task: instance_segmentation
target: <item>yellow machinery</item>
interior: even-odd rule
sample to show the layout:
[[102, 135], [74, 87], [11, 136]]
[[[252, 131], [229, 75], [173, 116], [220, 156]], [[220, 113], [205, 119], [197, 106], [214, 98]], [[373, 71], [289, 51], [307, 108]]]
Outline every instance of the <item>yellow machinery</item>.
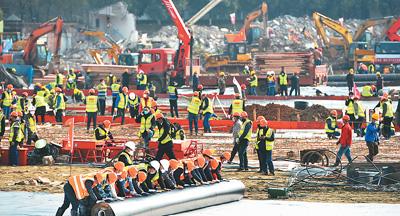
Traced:
[[[112, 57], [115, 63], [118, 65], [119, 61], [118, 55], [122, 53], [122, 48], [110, 37], [104, 32], [98, 31], [84, 31], [83, 33], [84, 35], [98, 38], [100, 41], [106, 44], [111, 48], [107, 49], [107, 54]], [[90, 55], [91, 55], [97, 64], [103, 64], [103, 62], [101, 58], [101, 50], [91, 49], [93, 50], [89, 50]]]

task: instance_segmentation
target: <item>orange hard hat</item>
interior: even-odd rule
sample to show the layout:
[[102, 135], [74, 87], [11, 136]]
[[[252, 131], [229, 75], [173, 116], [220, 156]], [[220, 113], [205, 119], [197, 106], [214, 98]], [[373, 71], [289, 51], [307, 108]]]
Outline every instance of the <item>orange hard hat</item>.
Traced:
[[241, 117], [246, 118], [248, 117], [248, 115], [246, 111], [242, 111], [241, 113]]
[[247, 88], [245, 84], [241, 84], [241, 89], [244, 90]]
[[122, 88], [122, 92], [127, 93], [129, 92], [128, 88], [126, 86]]
[[233, 115], [235, 117], [240, 117], [240, 113], [238, 112], [234, 112]]
[[111, 172], [107, 174], [107, 182], [110, 184], [112, 184], [116, 182], [118, 177], [117, 178], [117, 174], [113, 172]]
[[125, 171], [121, 171], [123, 172], [120, 174], [121, 179], [126, 179], [128, 175], [128, 172], [124, 170]]
[[372, 119], [377, 120], [379, 120], [379, 114], [377, 113], [375, 113], [372, 115]]
[[13, 85], [12, 84], [8, 84], [7, 87], [7, 89], [13, 89]]
[[163, 114], [158, 112], [158, 113], [155, 114], [156, 121], [157, 120], [165, 117], [164, 116]]
[[210, 162], [211, 168], [212, 169], [214, 170], [218, 168], [219, 164], [219, 163], [216, 159], [212, 159]]
[[202, 90], [203, 89], [203, 85], [201, 84], [200, 83], [197, 87], [197, 89]]
[[17, 113], [18, 117], [22, 117], [23, 115], [24, 114], [20, 111], [17, 111]]
[[95, 94], [95, 89], [90, 89], [89, 92], [89, 94]]
[[195, 167], [194, 162], [191, 160], [187, 160], [186, 162], [187, 168], [189, 172], [193, 171]]
[[149, 90], [144, 90], [143, 94], [150, 94]]
[[42, 84], [40, 83], [38, 83], [34, 84], [40, 88], [42, 88]]
[[212, 152], [211, 149], [204, 149], [202, 153], [203, 155], [211, 157], [212, 156]]
[[14, 111], [10, 113], [10, 116], [13, 117], [18, 117], [18, 113], [15, 111]]
[[204, 167], [205, 163], [205, 158], [202, 156], [198, 156], [197, 158], [197, 162], [199, 166], [200, 167]]
[[125, 166], [125, 164], [123, 162], [119, 161], [115, 163], [114, 166], [115, 170], [119, 171], [123, 171], [123, 170]]
[[257, 123], [260, 123], [262, 119], [263, 120], [266, 118], [264, 116], [258, 116], [256, 120]]
[[151, 101], [151, 106], [153, 107], [157, 107], [158, 103], [157, 105], [157, 102], [154, 100]]
[[269, 126], [268, 125], [268, 121], [264, 119], [263, 118], [260, 122], [260, 126], [263, 127]]
[[332, 116], [337, 117], [337, 111], [336, 110], [332, 110], [330, 113]]
[[351, 118], [347, 115], [344, 115], [342, 119], [345, 121], [349, 121], [350, 119]]
[[138, 181], [139, 183], [143, 183], [146, 179], [147, 178], [147, 174], [145, 172], [141, 171], [139, 171], [137, 175]]
[[136, 177], [138, 173], [138, 169], [135, 167], [131, 166], [130, 168], [129, 166], [128, 172], [129, 176], [133, 178], [137, 178]]
[[28, 93], [27, 92], [23, 92], [22, 95], [22, 96], [27, 97], [28, 97]]
[[198, 91], [194, 91], [193, 94], [193, 96], [198, 97], [199, 96], [199, 92]]
[[55, 89], [56, 92], [61, 92], [62, 91], [61, 88], [57, 87]]
[[96, 173], [95, 176], [96, 179], [100, 184], [103, 180], [103, 174], [101, 173]]
[[109, 128], [111, 126], [111, 122], [109, 120], [105, 120], [104, 119], [103, 124], [106, 128]]
[[179, 161], [175, 159], [171, 159], [170, 161], [169, 159], [170, 164], [170, 168], [173, 170], [177, 169], [179, 165]]
[[229, 152], [223, 152], [223, 155], [222, 153], [223, 158], [226, 158], [224, 159], [229, 160], [231, 157], [231, 153]]

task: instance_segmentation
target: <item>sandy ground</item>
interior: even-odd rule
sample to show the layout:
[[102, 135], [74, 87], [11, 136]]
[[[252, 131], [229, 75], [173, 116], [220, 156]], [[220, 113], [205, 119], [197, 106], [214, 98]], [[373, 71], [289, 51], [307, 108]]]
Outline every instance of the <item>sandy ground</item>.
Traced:
[[[0, 191], [18, 191], [39, 192], [62, 193], [62, 187], [65, 181], [70, 174], [70, 169], [72, 174], [96, 172], [98, 168], [80, 167], [74, 166], [71, 168], [68, 166], [51, 166], [53, 167], [41, 166], [9, 167], [0, 166], [0, 171], [1, 175], [0, 182]], [[291, 193], [292, 195], [286, 200], [295, 201], [320, 202], [351, 203], [400, 203], [400, 192], [374, 192], [346, 187], [304, 187], [297, 188]], [[259, 174], [254, 171], [242, 172], [237, 172], [231, 169], [224, 169], [223, 176], [228, 179], [238, 179], [245, 183], [246, 188], [245, 199], [262, 200], [268, 199], [267, 192], [267, 187], [285, 187], [287, 183], [288, 177], [287, 172], [276, 172], [276, 176], [267, 176]], [[15, 185], [16, 182], [26, 181], [41, 177], [50, 179], [50, 184], [28, 185]]]

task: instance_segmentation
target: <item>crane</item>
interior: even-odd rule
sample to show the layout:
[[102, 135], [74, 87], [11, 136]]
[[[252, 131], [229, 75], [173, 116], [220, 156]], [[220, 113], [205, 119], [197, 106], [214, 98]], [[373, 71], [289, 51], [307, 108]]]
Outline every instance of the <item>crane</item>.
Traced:
[[189, 27], [193, 26], [199, 20], [203, 17], [211, 10], [215, 7], [221, 2], [224, 0], [211, 0], [209, 3], [200, 10], [193, 16], [187, 21], [186, 20], [186, 25]]
[[400, 17], [398, 20], [391, 25], [387, 32], [387, 36], [390, 41], [400, 41], [400, 35], [398, 33], [400, 29]]

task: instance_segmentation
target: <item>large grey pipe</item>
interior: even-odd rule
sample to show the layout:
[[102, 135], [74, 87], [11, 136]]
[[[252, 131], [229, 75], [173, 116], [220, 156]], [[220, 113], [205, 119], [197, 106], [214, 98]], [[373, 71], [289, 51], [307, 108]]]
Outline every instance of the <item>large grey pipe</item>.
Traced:
[[120, 201], [109, 203], [102, 203], [96, 204], [92, 210], [92, 215], [107, 216], [154, 216], [174, 214], [211, 206], [237, 201], [243, 198], [245, 187], [241, 181], [235, 180], [223, 182], [213, 184], [187, 188], [181, 190], [177, 189], [172, 191], [155, 194], [145, 197], [132, 198]]

